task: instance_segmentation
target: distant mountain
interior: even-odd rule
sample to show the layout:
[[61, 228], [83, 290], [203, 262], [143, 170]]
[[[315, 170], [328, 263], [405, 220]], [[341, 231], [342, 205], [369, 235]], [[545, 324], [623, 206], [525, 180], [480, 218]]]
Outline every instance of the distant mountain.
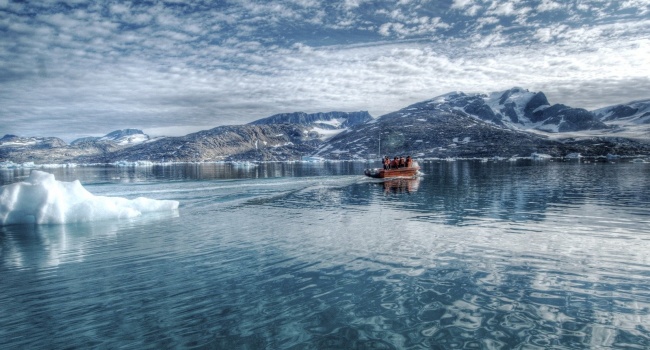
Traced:
[[317, 113], [309, 114], [301, 112], [277, 114], [272, 116], [254, 121], [248, 124], [255, 125], [288, 124], [300, 125], [308, 128], [308, 132], [312, 138], [317, 138], [325, 140], [349, 128], [373, 120], [372, 116], [366, 111], [358, 112], [337, 112]]
[[[506, 91], [488, 94], [469, 94], [454, 92], [412, 105], [351, 129], [334, 137], [318, 149], [314, 155], [328, 159], [343, 159], [374, 158], [385, 155], [410, 155], [418, 157], [454, 157], [529, 156], [533, 153], [543, 153], [559, 157], [574, 153], [592, 156], [612, 154], [627, 155], [650, 152], [650, 144], [618, 137], [593, 136], [587, 138], [561, 137], [562, 132], [593, 130], [609, 131], [611, 127], [598, 120], [594, 114], [583, 109], [572, 108], [557, 104], [551, 106], [543, 93], [533, 93], [517, 88]], [[542, 130], [551, 132], [545, 135]]]
[[530, 156], [533, 152], [559, 156], [580, 153], [584, 156], [629, 155], [650, 154], [650, 100], [633, 102], [604, 108], [591, 112], [558, 104], [551, 105], [542, 92], [530, 92], [518, 87], [509, 90], [485, 94], [469, 94], [454, 92], [415, 104], [374, 119], [367, 112], [289, 113], [274, 115], [245, 125], [223, 126], [179, 137], [150, 138], [140, 130], [134, 129], [117, 130], [102, 137], [77, 139], [70, 146], [58, 138], [23, 138], [8, 134], [0, 140], [0, 161], [47, 163], [109, 163], [121, 161], [237, 161], [241, 160], [272, 161], [296, 160], [306, 156], [315, 156], [327, 159], [370, 159], [385, 155], [411, 155], [417, 157], [453, 157]]
[[67, 144], [62, 140], [58, 138], [54, 137], [21, 137], [14, 135], [6, 135], [0, 139], [0, 148], [6, 148], [23, 149], [30, 148], [45, 149], [63, 147]]
[[0, 161], [8, 160], [20, 163], [33, 162], [41, 164], [48, 163], [67, 163], [76, 162], [80, 159], [86, 159], [90, 162], [103, 162], [110, 159], [107, 155], [120, 149], [143, 143], [149, 140], [149, 136], [136, 129], [125, 129], [112, 132], [102, 137], [88, 137], [75, 140], [69, 145], [59, 138], [51, 137], [29, 137], [25, 138], [12, 135], [5, 135], [0, 141]]
[[650, 100], [644, 100], [642, 101], [636, 101], [625, 104], [616, 105], [596, 110], [592, 112], [601, 121], [619, 125], [628, 124], [636, 125], [645, 124], [650, 124]]
[[[300, 155], [313, 153], [322, 141], [309, 134], [309, 128], [298, 124], [271, 124], [267, 125], [245, 125], [223, 126], [191, 134], [181, 137], [169, 137], [118, 150], [110, 154], [105, 162], [143, 160], [156, 162], [165, 161], [200, 161], [243, 160], [271, 161], [278, 160], [293, 160], [300, 159]], [[78, 162], [92, 162], [94, 157], [79, 157]]]
[[72, 141], [70, 145], [79, 145], [91, 143], [96, 142], [113, 142], [119, 145], [133, 145], [148, 141], [151, 138], [141, 130], [137, 129], [125, 129], [114, 131], [102, 137], [88, 137], [77, 139]]
[[466, 94], [462, 92], [456, 92], [440, 96], [425, 102], [442, 111], [449, 111], [454, 110], [463, 112], [470, 116], [501, 126], [513, 129], [529, 130], [533, 129], [552, 133], [588, 130], [608, 129], [607, 125], [600, 120], [592, 113], [584, 109], [574, 108], [559, 104], [551, 105], [543, 92], [532, 92], [519, 88], [514, 88], [509, 90], [487, 94]]
[[559, 144], [542, 136], [520, 130], [508, 128], [501, 123], [479, 119], [459, 109], [441, 107], [440, 102], [425, 101], [407, 107], [403, 109], [380, 117], [373, 121], [353, 128], [347, 132], [338, 135], [322, 145], [314, 155], [329, 159], [377, 158], [379, 156], [411, 155], [417, 157], [451, 157], [522, 156], [528, 156], [534, 152], [549, 152]]

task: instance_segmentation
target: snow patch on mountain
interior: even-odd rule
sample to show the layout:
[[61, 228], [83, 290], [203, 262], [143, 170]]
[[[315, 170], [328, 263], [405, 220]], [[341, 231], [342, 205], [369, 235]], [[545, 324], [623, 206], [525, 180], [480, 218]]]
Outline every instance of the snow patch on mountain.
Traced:
[[348, 128], [334, 129], [326, 129], [318, 127], [312, 127], [308, 130], [310, 134], [315, 136], [322, 141], [325, 141], [343, 132], [348, 130]]
[[124, 129], [111, 132], [101, 137], [88, 137], [77, 139], [71, 142], [71, 145], [77, 145], [85, 143], [100, 142], [112, 142], [118, 145], [123, 146], [130, 146], [140, 144], [148, 141], [151, 139], [148, 135], [144, 134], [142, 130], [136, 129]]
[[303, 112], [287, 113], [278, 114], [249, 123], [253, 125], [290, 124], [296, 124], [306, 127], [310, 138], [325, 141], [347, 130], [351, 127], [365, 123], [373, 122], [373, 119], [367, 111], [353, 112], [335, 112], [318, 113], [308, 114]]

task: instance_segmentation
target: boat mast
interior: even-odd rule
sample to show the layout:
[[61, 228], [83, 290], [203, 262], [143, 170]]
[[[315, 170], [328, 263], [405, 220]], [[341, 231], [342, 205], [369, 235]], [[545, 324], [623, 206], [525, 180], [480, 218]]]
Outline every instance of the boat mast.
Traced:
[[378, 146], [378, 156], [380, 160], [382, 159], [381, 152], [381, 123], [378, 129], [379, 129]]
[[378, 156], [381, 160], [381, 132], [379, 136], [378, 147]]

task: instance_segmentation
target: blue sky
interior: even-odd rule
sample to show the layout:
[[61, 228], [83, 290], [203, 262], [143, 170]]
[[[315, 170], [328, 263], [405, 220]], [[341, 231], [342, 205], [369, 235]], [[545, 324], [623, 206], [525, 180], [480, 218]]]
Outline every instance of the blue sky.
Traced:
[[9, 133], [24, 136], [57, 136], [69, 141], [78, 137], [104, 134], [120, 128], [139, 128], [152, 135], [180, 135], [225, 124], [242, 124], [277, 113], [298, 111], [311, 112], [368, 110], [375, 117], [451, 91], [486, 92], [505, 90], [515, 86], [545, 92], [551, 102], [589, 109], [650, 97], [650, 0], [541, 0], [452, 0], [436, 1], [414, 0], [382, 1], [357, 0], [203, 1], [96, 1], [76, 0], [54, 1], [22, 1], [0, 0], [0, 136]]

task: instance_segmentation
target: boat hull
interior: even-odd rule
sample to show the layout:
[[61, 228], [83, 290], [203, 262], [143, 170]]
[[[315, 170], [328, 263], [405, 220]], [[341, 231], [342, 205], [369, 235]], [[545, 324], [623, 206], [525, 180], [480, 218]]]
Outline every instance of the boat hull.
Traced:
[[365, 175], [374, 178], [411, 178], [416, 176], [419, 167], [403, 167], [405, 168], [389, 169], [366, 169], [364, 172]]

